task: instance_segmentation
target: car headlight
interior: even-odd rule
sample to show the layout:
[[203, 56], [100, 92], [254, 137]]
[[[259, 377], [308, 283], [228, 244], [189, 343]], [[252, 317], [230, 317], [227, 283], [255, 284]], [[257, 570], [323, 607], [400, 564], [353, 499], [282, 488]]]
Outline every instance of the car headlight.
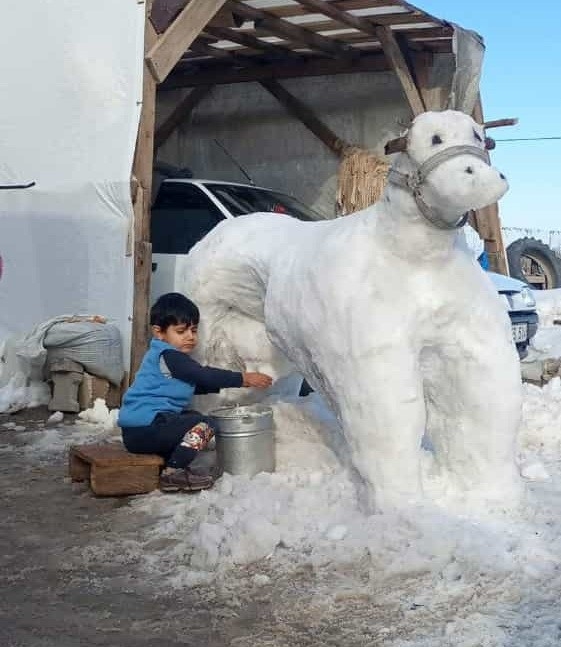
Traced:
[[520, 293], [521, 298], [527, 307], [532, 307], [532, 308], [536, 306], [536, 301], [533, 295], [532, 290], [528, 287], [523, 287]]
[[517, 293], [509, 294], [510, 305], [512, 310], [526, 310], [530, 309], [535, 308], [536, 302], [534, 297], [530, 288], [524, 287]]

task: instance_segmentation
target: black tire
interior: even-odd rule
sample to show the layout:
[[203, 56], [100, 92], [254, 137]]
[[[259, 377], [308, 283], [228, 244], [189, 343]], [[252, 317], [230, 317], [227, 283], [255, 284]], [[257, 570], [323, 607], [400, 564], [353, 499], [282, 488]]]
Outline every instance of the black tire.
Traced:
[[523, 270], [523, 257], [530, 259], [539, 265], [543, 273], [545, 281], [542, 287], [545, 289], [552, 289], [561, 287], [561, 260], [550, 247], [541, 241], [534, 238], [522, 238], [515, 241], [508, 246], [506, 252], [508, 260], [510, 273], [512, 277], [532, 284], [530, 277], [525, 274]]

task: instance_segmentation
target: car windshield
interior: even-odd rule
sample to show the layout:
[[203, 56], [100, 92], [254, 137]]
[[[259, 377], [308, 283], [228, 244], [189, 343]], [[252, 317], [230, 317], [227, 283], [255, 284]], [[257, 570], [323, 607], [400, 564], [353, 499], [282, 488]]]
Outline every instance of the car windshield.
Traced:
[[215, 183], [205, 183], [205, 187], [235, 216], [243, 215], [256, 212], [270, 212], [290, 215], [299, 219], [307, 221], [322, 220], [322, 216], [294, 198], [275, 191], [254, 187]]

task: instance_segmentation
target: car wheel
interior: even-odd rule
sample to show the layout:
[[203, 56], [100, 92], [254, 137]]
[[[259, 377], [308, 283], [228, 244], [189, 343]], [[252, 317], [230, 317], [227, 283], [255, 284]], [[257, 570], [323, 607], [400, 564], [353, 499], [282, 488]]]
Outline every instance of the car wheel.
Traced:
[[526, 282], [532, 287], [538, 289], [552, 289], [561, 287], [561, 260], [551, 248], [541, 241], [534, 238], [523, 238], [515, 241], [508, 246], [506, 252], [511, 276]]

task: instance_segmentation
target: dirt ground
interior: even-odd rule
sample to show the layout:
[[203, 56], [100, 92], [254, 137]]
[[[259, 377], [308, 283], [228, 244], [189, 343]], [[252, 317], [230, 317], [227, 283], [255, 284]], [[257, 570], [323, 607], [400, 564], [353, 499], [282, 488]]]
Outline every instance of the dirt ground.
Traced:
[[[12, 415], [0, 414], [0, 488], [2, 500], [2, 529], [0, 537], [0, 645], [8, 647], [77, 647], [99, 645], [121, 647], [161, 644], [170, 647], [176, 645], [216, 646], [379, 645], [399, 634], [399, 617], [403, 612], [400, 602], [388, 606], [387, 597], [382, 608], [376, 607], [375, 596], [337, 594], [335, 598], [321, 594], [320, 590], [330, 590], [329, 577], [302, 566], [292, 572], [270, 573], [270, 581], [265, 585], [255, 586], [251, 567], [230, 574], [228, 583], [205, 585], [179, 591], [165, 588], [162, 583], [146, 580], [139, 569], [118, 559], [86, 560], [82, 563], [76, 557], [80, 550], [106, 543], [108, 538], [119, 532], [116, 509], [128, 505], [129, 498], [95, 498], [84, 485], [70, 483], [66, 475], [66, 456], [64, 451], [47, 462], [36, 461], [29, 449], [49, 414], [45, 409], [34, 409]], [[15, 422], [21, 429], [4, 427], [5, 422]], [[259, 573], [265, 572], [261, 563]]]

